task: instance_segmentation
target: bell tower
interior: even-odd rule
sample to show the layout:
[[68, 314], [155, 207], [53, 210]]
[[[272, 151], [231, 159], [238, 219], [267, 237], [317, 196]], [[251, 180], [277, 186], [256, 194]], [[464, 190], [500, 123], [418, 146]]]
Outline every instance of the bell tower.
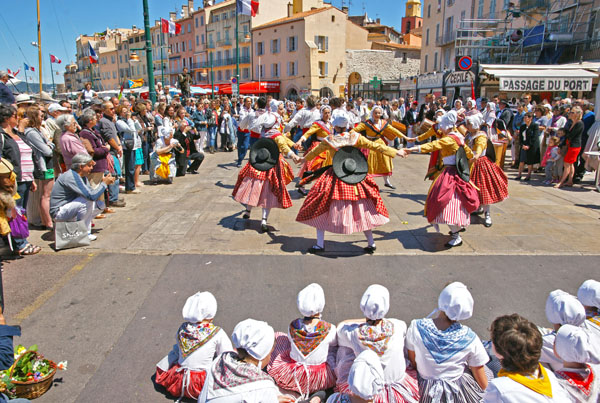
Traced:
[[405, 15], [402, 19], [402, 34], [409, 34], [412, 30], [420, 28], [422, 26], [421, 7], [421, 0], [408, 0], [406, 4], [406, 8]]

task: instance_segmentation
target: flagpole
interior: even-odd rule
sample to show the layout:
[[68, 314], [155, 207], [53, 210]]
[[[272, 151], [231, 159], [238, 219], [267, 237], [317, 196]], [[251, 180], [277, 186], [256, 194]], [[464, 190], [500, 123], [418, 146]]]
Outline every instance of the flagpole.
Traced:
[[24, 69], [26, 80], [26, 85], [28, 94], [30, 91], [29, 85], [28, 82], [27, 72], [27, 68]]
[[53, 96], [56, 97], [56, 87], [54, 81], [54, 76], [52, 62], [52, 57], [50, 54], [50, 64], [52, 80], [53, 88]]
[[43, 88], [42, 69], [42, 53], [41, 32], [40, 9], [40, 4], [39, 0], [37, 0], [37, 23], [38, 45], [38, 50], [39, 72], [39, 95], [41, 100]]
[[238, 14], [238, 10], [237, 1], [236, 3], [236, 14], [235, 12], [236, 20], [235, 34], [236, 38], [236, 77], [238, 89], [238, 97], [239, 95], [240, 72], [239, 44], [239, 27]]

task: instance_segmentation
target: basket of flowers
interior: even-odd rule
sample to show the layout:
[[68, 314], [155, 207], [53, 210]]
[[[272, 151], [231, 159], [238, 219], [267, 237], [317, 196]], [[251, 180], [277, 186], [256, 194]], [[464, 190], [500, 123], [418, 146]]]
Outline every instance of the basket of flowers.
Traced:
[[51, 360], [46, 359], [43, 355], [37, 352], [37, 345], [31, 346], [28, 350], [19, 344], [15, 350], [15, 363], [8, 369], [1, 372], [0, 379], [0, 390], [11, 397], [17, 397], [30, 399], [34, 399], [44, 394], [50, 387], [57, 369], [66, 369], [67, 362], [61, 362], [57, 364]]

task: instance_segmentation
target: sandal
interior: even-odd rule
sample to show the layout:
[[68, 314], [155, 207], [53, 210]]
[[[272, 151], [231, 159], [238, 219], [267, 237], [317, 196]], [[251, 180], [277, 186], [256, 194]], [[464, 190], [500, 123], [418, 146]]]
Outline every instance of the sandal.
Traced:
[[39, 253], [41, 251], [41, 247], [33, 245], [30, 242], [26, 247], [19, 251], [19, 255], [23, 256], [32, 255]]

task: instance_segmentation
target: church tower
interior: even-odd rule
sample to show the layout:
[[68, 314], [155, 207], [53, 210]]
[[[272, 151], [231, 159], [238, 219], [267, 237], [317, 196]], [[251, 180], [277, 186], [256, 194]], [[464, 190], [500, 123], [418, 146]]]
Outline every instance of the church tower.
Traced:
[[406, 4], [406, 8], [405, 17], [402, 18], [402, 34], [408, 34], [413, 30], [422, 27], [421, 6], [421, 0], [408, 0]]

